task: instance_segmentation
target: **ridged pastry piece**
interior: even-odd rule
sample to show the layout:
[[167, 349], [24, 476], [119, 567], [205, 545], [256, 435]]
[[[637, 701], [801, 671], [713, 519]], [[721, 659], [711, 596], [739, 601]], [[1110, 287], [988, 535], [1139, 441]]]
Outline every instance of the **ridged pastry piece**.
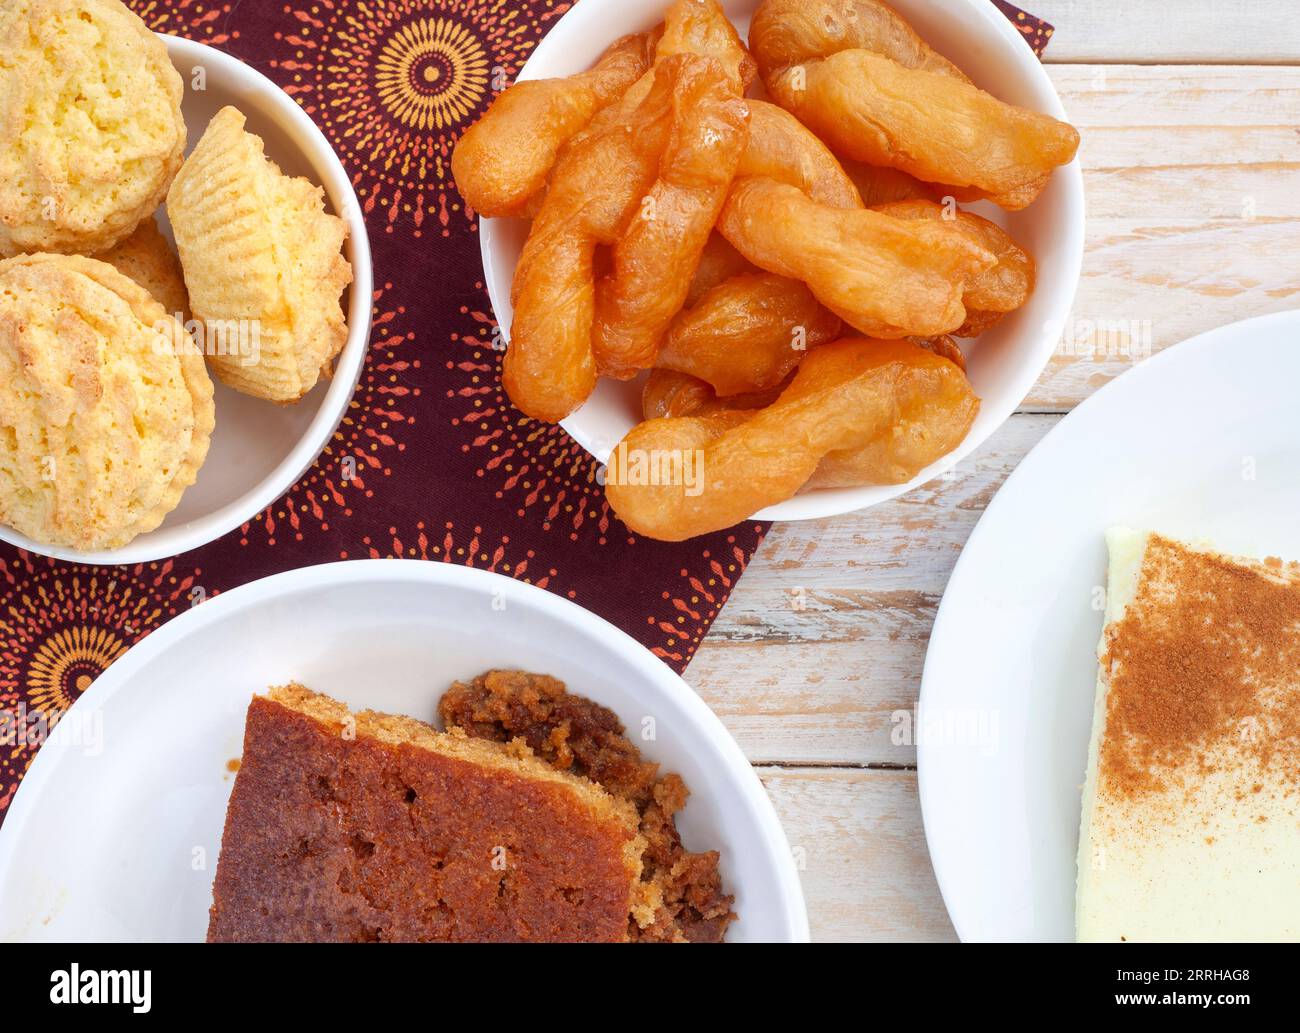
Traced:
[[332, 362], [346, 342], [347, 328], [339, 297], [352, 279], [351, 266], [339, 251], [348, 233], [345, 221], [325, 211], [323, 190], [303, 178], [286, 176], [264, 153], [263, 140], [244, 129], [245, 117], [231, 106], [218, 111], [174, 181], [167, 202], [195, 318], [203, 322], [212, 341], [212, 325], [243, 323], [241, 347], [206, 347], [209, 363], [218, 379], [244, 393], [282, 403], [296, 402], [332, 371]]
[[116, 245], [158, 207], [182, 161], [187, 136], [181, 110], [183, 87], [161, 41], [118, 0], [6, 0], [0, 7], [0, 258], [26, 252], [94, 253]]
[[193, 482], [206, 456], [214, 421], [213, 388], [203, 361], [183, 327], [144, 289], [106, 263], [78, 256], [34, 254], [0, 261], [0, 520], [39, 543], [88, 551], [118, 548], [158, 526]]
[[169, 315], [179, 316], [183, 322], [189, 320], [189, 302], [179, 258], [153, 218], [148, 218], [128, 237], [112, 248], [92, 256], [109, 264], [147, 290], [162, 304]]

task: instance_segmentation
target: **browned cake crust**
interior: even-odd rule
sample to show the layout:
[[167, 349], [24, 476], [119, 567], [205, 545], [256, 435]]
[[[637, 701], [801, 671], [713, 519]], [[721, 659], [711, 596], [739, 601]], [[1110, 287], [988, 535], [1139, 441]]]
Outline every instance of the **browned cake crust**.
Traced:
[[343, 704], [291, 685], [254, 698], [248, 709], [243, 758], [229, 806], [213, 893], [208, 941], [619, 941], [627, 938], [629, 912], [640, 905], [640, 856], [644, 848], [634, 808], [584, 779], [555, 771], [520, 745], [505, 747], [438, 731], [416, 720], [367, 712], [351, 715]]
[[463, 729], [468, 735], [502, 743], [521, 738], [540, 757], [558, 769], [587, 777], [636, 807], [645, 844], [642, 879], [646, 904], [634, 911], [627, 934], [630, 940], [653, 941], [720, 942], [735, 915], [732, 911], [733, 897], [723, 893], [716, 851], [692, 854], [683, 847], [673, 817], [685, 804], [689, 790], [675, 773], [659, 777], [658, 765], [644, 760], [613, 712], [584, 697], [566, 692], [564, 684], [554, 678], [517, 671], [492, 671], [467, 683], [455, 683], [440, 701], [439, 714], [446, 727]]

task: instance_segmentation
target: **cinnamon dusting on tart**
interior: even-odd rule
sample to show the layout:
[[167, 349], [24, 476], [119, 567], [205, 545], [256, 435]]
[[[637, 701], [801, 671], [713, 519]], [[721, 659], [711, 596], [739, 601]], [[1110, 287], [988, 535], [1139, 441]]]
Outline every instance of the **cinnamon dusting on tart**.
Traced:
[[1143, 558], [1136, 596], [1116, 622], [1107, 629], [1103, 669], [1107, 673], [1106, 726], [1099, 761], [1099, 792], [1129, 800], [1169, 790], [1195, 791], [1186, 779], [1240, 767], [1246, 757], [1252, 794], [1262, 791], [1261, 773], [1269, 773], [1268, 784], [1282, 784], [1288, 796], [1300, 783], [1300, 566], [1275, 559], [1245, 564], [1152, 534]]

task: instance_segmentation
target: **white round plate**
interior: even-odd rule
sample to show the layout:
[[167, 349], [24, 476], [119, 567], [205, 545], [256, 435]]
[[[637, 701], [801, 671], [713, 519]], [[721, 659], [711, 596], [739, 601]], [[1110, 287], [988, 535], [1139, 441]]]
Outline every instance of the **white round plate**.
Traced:
[[1300, 558], [1300, 418], [1294, 386], [1300, 382], [1300, 312], [1287, 312], [1224, 327], [1157, 354], [1089, 398], [1051, 431], [1015, 470], [987, 508], [959, 559], [938, 612], [925, 665], [918, 718], [920, 795], [931, 857], [954, 927], [967, 940], [1073, 940], [1075, 857], [1096, 679], [1096, 647], [1103, 619], [1094, 602], [1106, 581], [1105, 529], [1116, 524], [1190, 539], [1208, 539], [1227, 552]]
[[[892, 499], [948, 470], [987, 439], [1015, 411], [1037, 379], [1056, 346], [1071, 307], [1081, 267], [1084, 231], [1084, 204], [1081, 172], [1077, 161], [1058, 170], [1036, 202], [1024, 211], [1008, 214], [986, 203], [967, 207], [1001, 224], [1036, 257], [1038, 285], [1028, 303], [978, 340], [963, 342], [971, 383], [982, 400], [980, 412], [966, 439], [957, 449], [904, 485], [817, 490], [760, 511], [753, 519], [790, 520], [819, 518], [855, 511]], [[1002, 99], [1062, 119], [1067, 117], [1048, 76], [1019, 33], [988, 0], [891, 0], [891, 4], [932, 46], [961, 67], [977, 85]], [[519, 79], [566, 76], [589, 68], [611, 42], [623, 35], [649, 28], [661, 20], [669, 0], [581, 0], [556, 23], [522, 69]], [[641, 418], [641, 378], [626, 383], [603, 378], [592, 397], [561, 425], [600, 462], [606, 462], [613, 448]], [[480, 219], [480, 234], [486, 285], [499, 325], [506, 334], [511, 324], [510, 284], [528, 229], [521, 219]], [[744, 37], [759, 0], [721, 0], [723, 6]]]
[[613, 709], [634, 735], [653, 723], [654, 740], [641, 743], [646, 756], [681, 774], [692, 792], [678, 823], [688, 848], [721, 850], [723, 883], [735, 894], [738, 919], [729, 932], [730, 941], [800, 941], [809, 938], [806, 914], [791, 851], [761, 782], [721, 723], [680, 678], [624, 633], [567, 600], [500, 575], [450, 564], [369, 559], [300, 569], [261, 580], [213, 598], [155, 631], [103, 674], [69, 710], [31, 764], [0, 829], [0, 938], [53, 941], [196, 941], [204, 938], [227, 801], [234, 781], [227, 764], [241, 754], [245, 713], [252, 694], [294, 680], [350, 704], [432, 720], [440, 694], [451, 684], [498, 666], [555, 674], [572, 689]]
[[[366, 226], [349, 177], [325, 137], [303, 110], [272, 81], [242, 62], [208, 46], [177, 37], [160, 35], [185, 86], [182, 107], [188, 133], [187, 153], [196, 145], [214, 114], [228, 103], [246, 115], [248, 130], [264, 139], [266, 153], [288, 175], [301, 176], [325, 188], [328, 209], [345, 220], [350, 231], [343, 250], [353, 269], [353, 281], [342, 299], [350, 333], [329, 381], [321, 382], [297, 404], [285, 406], [241, 394], [214, 380], [216, 422], [207, 458], [195, 482], [158, 528], [113, 551], [84, 552], [37, 543], [0, 524], [0, 540], [32, 552], [64, 560], [94, 564], [134, 564], [173, 556], [209, 543], [245, 523], [289, 489], [322, 452], [344, 416], [363, 367], [371, 327], [372, 269]], [[163, 211], [157, 221], [169, 240], [173, 233]]]

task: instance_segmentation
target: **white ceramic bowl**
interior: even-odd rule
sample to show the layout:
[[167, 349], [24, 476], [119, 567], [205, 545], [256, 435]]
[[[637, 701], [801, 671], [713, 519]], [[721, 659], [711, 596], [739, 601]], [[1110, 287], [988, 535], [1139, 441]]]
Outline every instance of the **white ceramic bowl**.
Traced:
[[[1081, 266], [1084, 235], [1084, 204], [1081, 172], [1077, 161], [1057, 171], [1039, 199], [1025, 211], [1008, 214], [986, 203], [969, 207], [999, 223], [1036, 256], [1038, 277], [1036, 289], [1028, 303], [983, 337], [964, 343], [970, 380], [982, 400], [981, 411], [963, 445], [904, 485], [814, 491], [755, 513], [755, 519], [789, 520], [825, 517], [858, 510], [898, 496], [946, 471], [985, 441], [1018, 407], [1052, 355], [1071, 308]], [[892, 4], [934, 48], [959, 65], [978, 85], [1003, 100], [1065, 119], [1064, 110], [1047, 74], [1022, 37], [988, 0], [889, 0]], [[568, 75], [590, 67], [609, 43], [625, 34], [649, 28], [660, 21], [668, 0], [581, 0], [559, 20], [522, 69], [521, 80]], [[615, 445], [640, 419], [640, 379], [625, 383], [603, 379], [591, 399], [561, 424], [586, 449], [604, 463]], [[480, 226], [485, 282], [499, 323], [506, 332], [511, 324], [510, 284], [528, 227], [521, 220], [483, 219]], [[723, 6], [745, 37], [758, 0], [721, 0]]]
[[[350, 180], [328, 141], [309, 117], [273, 82], [249, 66], [211, 47], [176, 37], [161, 36], [185, 85], [183, 108], [191, 150], [214, 114], [226, 104], [239, 108], [247, 117], [247, 129], [263, 138], [267, 154], [289, 175], [302, 176], [325, 188], [329, 208], [347, 222], [350, 235], [343, 251], [353, 267], [353, 281], [343, 299], [350, 333], [330, 381], [319, 384], [296, 405], [282, 406], [235, 392], [215, 380], [216, 423], [208, 456], [195, 484], [186, 491], [179, 505], [155, 531], [140, 536], [120, 549], [87, 553], [37, 543], [0, 524], [0, 540], [39, 554], [90, 564], [129, 564], [165, 558], [205, 545], [246, 522], [288, 490], [317, 458], [340, 423], [359, 379], [367, 348], [371, 324], [372, 266], [366, 227]], [[192, 89], [196, 69], [203, 69], [205, 90]], [[170, 239], [170, 226], [160, 217], [160, 226]]]
[[552, 673], [577, 691], [613, 709], [648, 757], [681, 774], [692, 792], [678, 823], [688, 849], [720, 849], [722, 875], [739, 915], [727, 938], [733, 941], [800, 941], [809, 938], [806, 914], [793, 857], [771, 804], [751, 765], [715, 715], [686, 684], [633, 639], [570, 601], [504, 576], [451, 564], [370, 559], [299, 569], [233, 589], [180, 616], [135, 645], [78, 699], [37, 754], [0, 827], [0, 939], [100, 942], [200, 940], [204, 937], [227, 800], [233, 783], [227, 762], [241, 754], [245, 712], [252, 694], [293, 679], [351, 704], [432, 720], [440, 693], [453, 682], [502, 666]]

